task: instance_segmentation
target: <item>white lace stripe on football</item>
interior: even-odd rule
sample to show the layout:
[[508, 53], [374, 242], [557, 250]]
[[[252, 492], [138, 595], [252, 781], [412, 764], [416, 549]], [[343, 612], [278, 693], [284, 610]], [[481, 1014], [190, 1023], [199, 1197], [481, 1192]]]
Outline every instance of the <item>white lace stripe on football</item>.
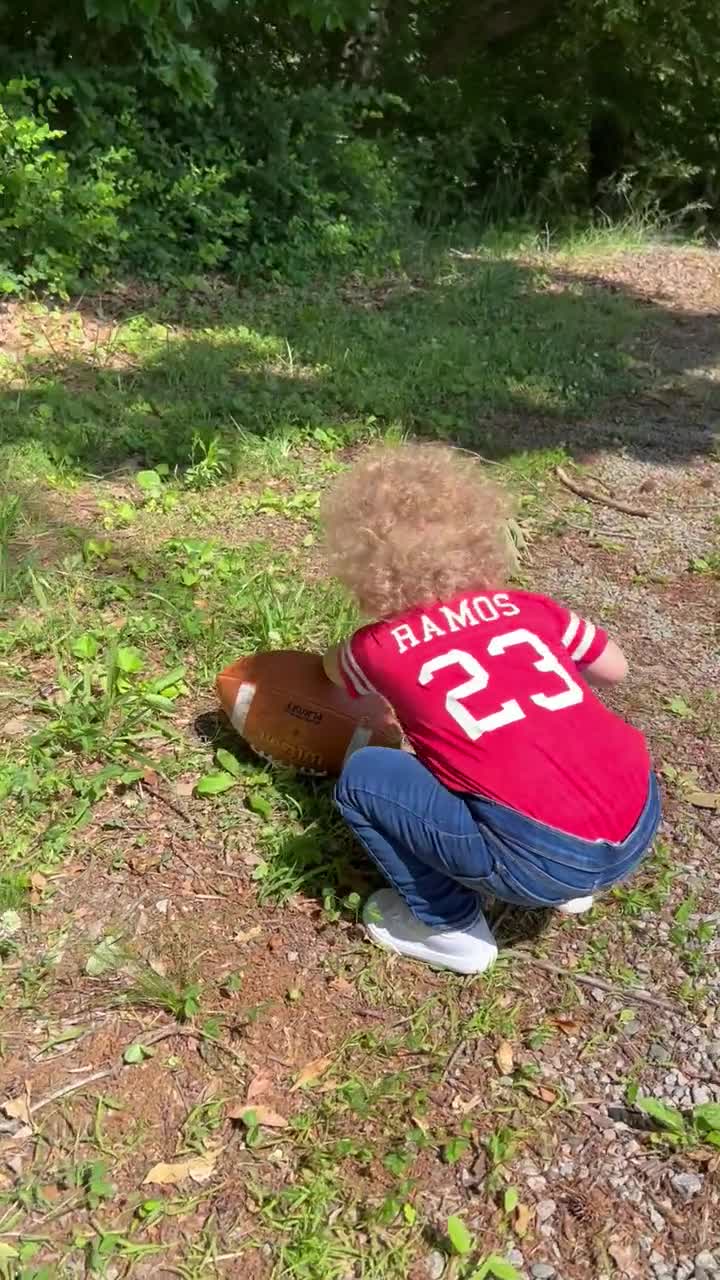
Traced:
[[360, 724], [356, 728], [350, 740], [344, 757], [343, 764], [345, 764], [354, 752], [368, 745], [372, 737], [372, 729]]
[[249, 711], [256, 693], [257, 686], [253, 683], [243, 681], [239, 686], [230, 718], [234, 728], [243, 737]]

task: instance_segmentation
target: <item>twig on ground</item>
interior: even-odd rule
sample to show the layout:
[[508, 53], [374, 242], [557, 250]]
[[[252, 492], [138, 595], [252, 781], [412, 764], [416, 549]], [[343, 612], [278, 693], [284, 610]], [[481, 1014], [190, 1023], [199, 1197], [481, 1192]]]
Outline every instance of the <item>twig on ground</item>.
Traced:
[[[151, 1046], [167, 1038], [178, 1036], [190, 1039], [202, 1040], [215, 1046], [218, 1050], [227, 1055], [243, 1067], [247, 1065], [244, 1056], [210, 1034], [196, 1027], [184, 1027], [173, 1024], [159, 1028], [154, 1032], [136, 1037], [133, 1043], [143, 1046]], [[52, 1103], [97, 1081], [114, 1076], [120, 1072], [125, 1064], [122, 1060], [113, 1066], [93, 1073], [83, 1079], [62, 1087], [29, 1107], [28, 1111], [31, 1116]]]
[[179, 816], [188, 824], [197, 829], [197, 824], [184, 808], [152, 785], [141, 779], [139, 786], [154, 798], [169, 808]]
[[720, 833], [716, 834], [707, 824], [693, 814], [692, 816], [695, 824], [702, 834], [712, 843], [720, 847]]
[[184, 1027], [173, 1024], [160, 1028], [146, 1036], [138, 1036], [134, 1042], [143, 1046], [149, 1046], [171, 1037], [178, 1036], [191, 1039], [199, 1039], [211, 1044], [219, 1050], [232, 1058], [240, 1065], [244, 1067], [247, 1065], [244, 1056], [210, 1034], [196, 1027]]
[[[173, 841], [172, 855], [178, 858], [185, 867], [203, 884], [209, 889], [215, 889], [219, 888], [180, 851]], [[230, 893], [214, 893], [209, 896], [226, 899], [231, 896]]]
[[[159, 802], [167, 807], [181, 818], [190, 826], [197, 831], [197, 824], [184, 808], [152, 785], [141, 779], [139, 786]], [[199, 871], [173, 844], [173, 854], [200, 880], [212, 888], [216, 888], [201, 871]], [[217, 895], [221, 897], [230, 895]]]
[[561, 466], [556, 466], [555, 471], [557, 477], [563, 485], [576, 495], [589, 501], [610, 507], [615, 510], [631, 515], [641, 517], [648, 517], [652, 514], [647, 508], [634, 505], [601, 493], [590, 487], [582, 485], [571, 478]]
[[467, 1040], [462, 1038], [451, 1054], [444, 1069], [442, 1079], [446, 1080], [452, 1075], [454, 1070], [461, 1058], [467, 1046]]
[[565, 978], [571, 981], [600, 989], [624, 1001], [631, 1000], [652, 1005], [673, 1012], [678, 1012], [678, 1007], [670, 1001], [633, 988], [625, 988], [589, 974], [582, 974], [573, 969], [541, 959], [526, 951], [515, 949], [510, 958], [528, 963], [539, 969]]
[[83, 1080], [74, 1082], [48, 1095], [28, 1108], [29, 1114], [33, 1115], [48, 1105], [66, 1096], [83, 1088], [87, 1085], [115, 1074], [118, 1068], [114, 1067], [95, 1072], [87, 1076]]

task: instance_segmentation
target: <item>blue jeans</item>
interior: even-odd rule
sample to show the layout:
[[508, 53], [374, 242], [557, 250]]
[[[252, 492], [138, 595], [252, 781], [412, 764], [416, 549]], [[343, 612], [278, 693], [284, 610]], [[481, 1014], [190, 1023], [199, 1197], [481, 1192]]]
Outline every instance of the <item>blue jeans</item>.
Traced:
[[661, 819], [659, 790], [654, 774], [650, 773], [646, 806], [631, 834], [620, 844], [586, 840], [560, 832], [490, 800], [450, 792], [413, 756], [399, 750], [369, 747], [357, 751], [348, 760], [335, 791], [339, 811], [387, 880], [400, 893], [415, 916], [430, 926], [449, 929], [468, 927], [478, 913], [478, 894], [486, 894], [524, 908], [549, 908], [609, 886], [631, 875], [649, 850]]

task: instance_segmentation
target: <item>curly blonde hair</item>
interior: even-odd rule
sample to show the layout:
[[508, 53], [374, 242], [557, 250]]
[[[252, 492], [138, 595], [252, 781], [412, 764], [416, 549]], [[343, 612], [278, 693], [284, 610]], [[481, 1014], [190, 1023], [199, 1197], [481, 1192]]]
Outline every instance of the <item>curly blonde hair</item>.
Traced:
[[464, 452], [442, 445], [409, 443], [397, 446], [379, 446], [368, 451], [337, 479], [324, 499], [322, 511], [327, 556], [331, 572], [352, 592], [366, 618], [388, 618], [409, 608], [453, 597], [466, 589], [502, 586], [509, 569], [509, 547], [505, 524], [507, 502], [501, 490], [488, 480], [477, 460]]

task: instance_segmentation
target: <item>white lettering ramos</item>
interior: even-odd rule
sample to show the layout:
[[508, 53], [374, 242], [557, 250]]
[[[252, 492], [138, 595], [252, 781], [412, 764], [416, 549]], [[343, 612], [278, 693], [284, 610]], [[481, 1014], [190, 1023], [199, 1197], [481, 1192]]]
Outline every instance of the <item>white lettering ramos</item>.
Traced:
[[511, 601], [506, 593], [496, 593], [491, 596], [484, 595], [460, 600], [455, 608], [443, 605], [432, 611], [435, 616], [425, 613], [421, 615], [415, 631], [407, 622], [390, 629], [400, 654], [424, 644], [435, 638], [456, 633], [470, 627], [476, 627], [482, 623], [496, 620], [500, 617], [513, 617], [520, 613], [518, 606]]

